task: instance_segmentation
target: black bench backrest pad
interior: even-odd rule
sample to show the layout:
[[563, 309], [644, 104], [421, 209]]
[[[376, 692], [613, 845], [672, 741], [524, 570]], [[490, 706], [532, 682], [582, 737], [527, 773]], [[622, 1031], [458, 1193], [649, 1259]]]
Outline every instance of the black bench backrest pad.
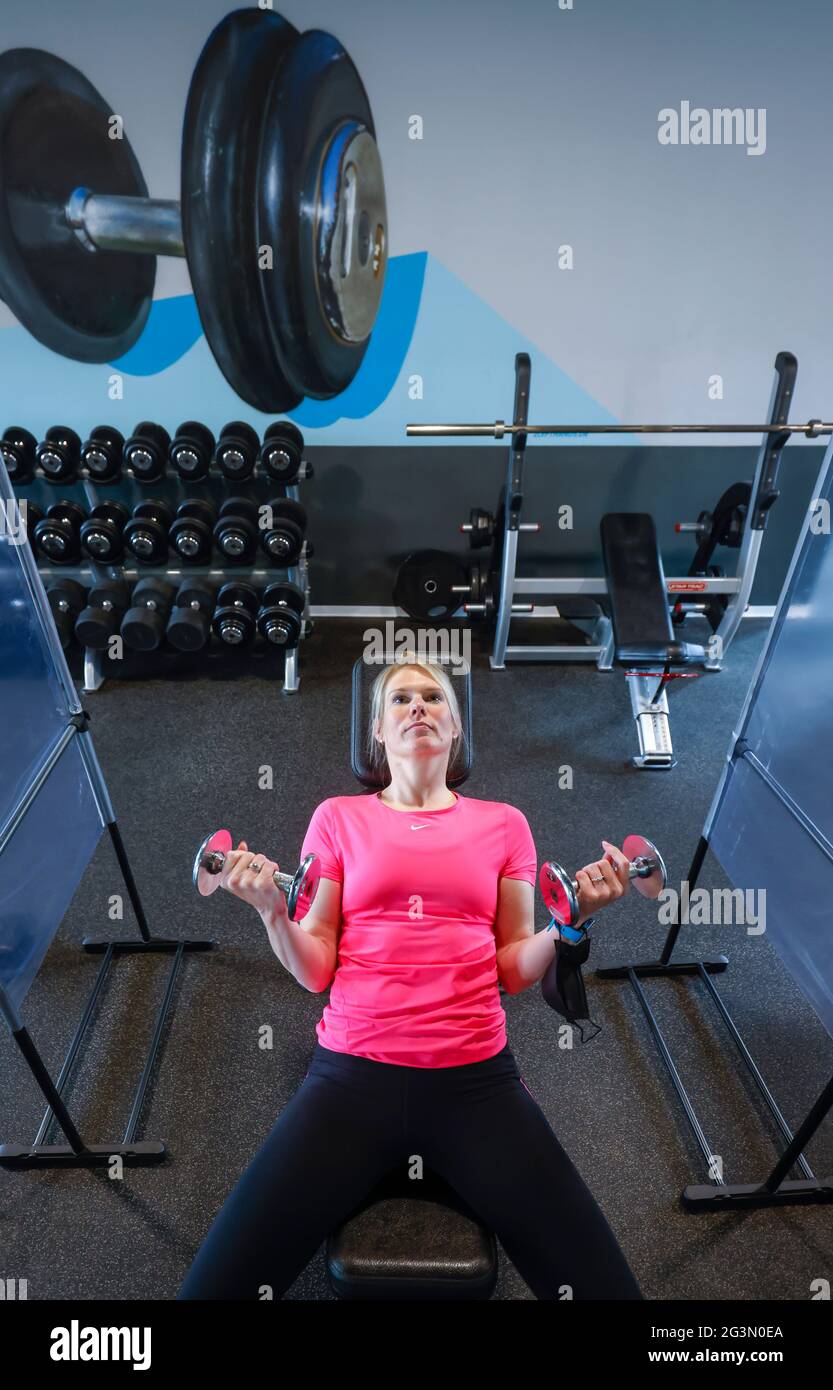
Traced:
[[668, 597], [653, 517], [647, 513], [605, 513], [600, 524], [602, 548], [616, 646], [623, 648], [644, 648], [674, 644], [676, 640], [670, 616]]

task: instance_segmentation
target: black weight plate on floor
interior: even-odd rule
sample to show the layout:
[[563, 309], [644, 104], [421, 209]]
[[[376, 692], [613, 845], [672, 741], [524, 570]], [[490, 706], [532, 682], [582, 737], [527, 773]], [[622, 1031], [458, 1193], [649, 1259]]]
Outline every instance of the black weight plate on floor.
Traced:
[[118, 358], [136, 342], [146, 322], [151, 305], [155, 276], [155, 258], [149, 255], [85, 249], [62, 215], [69, 196], [80, 185], [102, 194], [147, 197], [147, 190], [137, 161], [126, 138], [109, 139], [109, 123], [113, 110], [79, 71], [48, 52], [23, 47], [0, 55], [0, 296], [32, 335], [56, 353], [84, 362], [104, 362]]
[[[261, 129], [269, 85], [298, 36], [294, 27], [276, 13], [255, 9], [231, 11], [213, 30], [200, 55], [190, 84], [183, 126], [181, 200], [183, 235], [193, 290], [207, 342], [226, 380], [243, 400], [262, 412], [283, 412], [298, 404], [303, 394], [290, 385], [272, 348], [261, 279], [280, 272], [259, 269], [256, 217]], [[274, 246], [276, 267], [282, 261], [283, 247]]]
[[451, 616], [466, 599], [468, 595], [452, 592], [452, 586], [466, 584], [467, 580], [462, 566], [453, 554], [436, 550], [426, 550], [409, 555], [399, 569], [393, 592], [394, 602], [412, 617], [436, 619]]
[[288, 376], [299, 393], [325, 400], [347, 388], [361, 365], [369, 340], [350, 342], [336, 336], [323, 311], [318, 284], [318, 214], [320, 203], [319, 173], [325, 146], [337, 128], [351, 121], [376, 135], [366, 91], [350, 58], [333, 35], [311, 29], [301, 36], [273, 83], [264, 119], [258, 194], [258, 242], [275, 247], [274, 271], [263, 283], [274, 342]]

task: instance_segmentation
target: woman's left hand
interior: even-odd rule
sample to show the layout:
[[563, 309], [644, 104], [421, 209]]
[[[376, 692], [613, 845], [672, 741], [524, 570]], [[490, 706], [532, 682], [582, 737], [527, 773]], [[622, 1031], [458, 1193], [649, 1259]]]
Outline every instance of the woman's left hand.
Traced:
[[601, 842], [606, 852], [604, 858], [587, 865], [577, 871], [576, 878], [581, 915], [575, 925], [579, 925], [622, 896], [630, 887], [629, 862], [621, 849], [605, 840]]

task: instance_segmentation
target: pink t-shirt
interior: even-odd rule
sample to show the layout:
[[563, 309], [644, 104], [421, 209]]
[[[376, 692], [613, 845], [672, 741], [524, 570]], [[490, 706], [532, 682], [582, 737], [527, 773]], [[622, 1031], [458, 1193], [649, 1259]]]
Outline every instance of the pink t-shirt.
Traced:
[[426, 812], [397, 812], [373, 794], [333, 797], [321, 803], [313, 815], [301, 852], [320, 855], [322, 875], [342, 884], [342, 925], [330, 997], [316, 1031], [320, 1044], [329, 1049], [398, 1065], [435, 1068], [465, 1064], [495, 1056], [506, 1043], [506, 1019], [499, 995], [494, 927], [501, 876], [536, 883], [536, 851], [529, 826], [522, 812], [504, 803], [473, 799], [456, 793], [457, 801], [448, 808]]

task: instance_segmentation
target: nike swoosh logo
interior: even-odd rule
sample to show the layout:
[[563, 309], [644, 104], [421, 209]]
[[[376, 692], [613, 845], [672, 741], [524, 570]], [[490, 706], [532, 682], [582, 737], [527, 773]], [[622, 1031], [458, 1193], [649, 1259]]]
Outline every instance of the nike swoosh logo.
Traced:
[[410, 826], [411, 830], [419, 830], [425, 828], [429, 828], [430, 824], [431, 823], [413, 824], [413, 822]]

